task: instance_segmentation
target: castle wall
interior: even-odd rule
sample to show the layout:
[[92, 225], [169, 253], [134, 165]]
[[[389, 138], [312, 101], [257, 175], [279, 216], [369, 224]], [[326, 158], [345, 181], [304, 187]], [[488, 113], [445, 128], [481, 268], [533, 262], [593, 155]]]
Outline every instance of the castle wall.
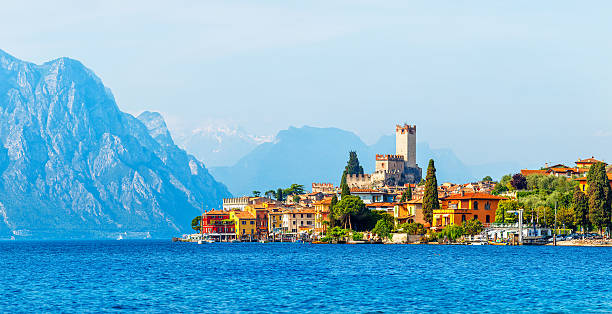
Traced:
[[372, 179], [370, 174], [356, 175], [349, 174], [346, 178], [347, 185], [351, 188], [370, 188]]

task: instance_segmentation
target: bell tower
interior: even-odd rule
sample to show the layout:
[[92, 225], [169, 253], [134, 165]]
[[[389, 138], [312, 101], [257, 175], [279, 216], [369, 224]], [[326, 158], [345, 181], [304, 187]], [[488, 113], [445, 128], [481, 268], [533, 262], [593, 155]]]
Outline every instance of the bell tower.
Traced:
[[396, 155], [400, 155], [403, 156], [407, 167], [417, 167], [416, 160], [416, 125], [409, 125], [406, 124], [402, 125], [396, 125]]

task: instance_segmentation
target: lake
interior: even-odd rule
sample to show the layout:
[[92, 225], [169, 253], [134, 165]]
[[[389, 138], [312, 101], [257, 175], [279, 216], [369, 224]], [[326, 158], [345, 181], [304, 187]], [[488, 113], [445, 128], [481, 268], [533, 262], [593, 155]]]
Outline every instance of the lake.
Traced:
[[216, 243], [212, 244], [174, 243], [170, 241], [65, 241], [25, 242], [0, 242], [0, 309], [4, 312], [48, 311], [81, 312], [85, 311], [200, 312], [476, 312], [484, 311], [559, 312], [612, 312], [612, 247], [549, 247], [406, 245], [323, 245], [280, 243]]

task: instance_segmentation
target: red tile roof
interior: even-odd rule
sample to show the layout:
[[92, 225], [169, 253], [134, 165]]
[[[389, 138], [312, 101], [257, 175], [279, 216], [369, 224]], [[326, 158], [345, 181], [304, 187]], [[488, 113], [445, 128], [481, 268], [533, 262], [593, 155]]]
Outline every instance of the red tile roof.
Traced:
[[599, 162], [603, 162], [598, 160], [593, 157], [585, 159], [580, 159], [574, 163], [578, 164], [591, 164]]
[[522, 169], [521, 172], [521, 174], [525, 176], [537, 174], [542, 174], [542, 175], [546, 174], [547, 171], [545, 170], [534, 170]]
[[355, 188], [351, 188], [350, 191], [351, 193], [355, 192], [356, 193], [382, 193], [382, 192], [372, 189], [365, 189]]
[[458, 194], [456, 195], [452, 195], [448, 197], [446, 197], [446, 200], [455, 200], [474, 199], [482, 199], [499, 200], [503, 200], [507, 198], [499, 196], [498, 196], [486, 193], [465, 193], [465, 195]]

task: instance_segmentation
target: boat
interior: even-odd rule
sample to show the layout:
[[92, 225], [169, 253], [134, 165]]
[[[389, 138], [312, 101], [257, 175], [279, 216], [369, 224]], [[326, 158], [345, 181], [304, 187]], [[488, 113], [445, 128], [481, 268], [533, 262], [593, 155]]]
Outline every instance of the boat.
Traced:
[[233, 239], [232, 241], [231, 239], [231, 243], [241, 243], [241, 241], [237, 239]]
[[313, 241], [312, 244], [329, 244], [329, 242], [323, 241]]
[[199, 240], [198, 239], [197, 244], [204, 244], [205, 243], [204, 240]]
[[262, 239], [258, 241], [260, 242], [258, 243], [269, 243], [269, 241], [264, 239]]

